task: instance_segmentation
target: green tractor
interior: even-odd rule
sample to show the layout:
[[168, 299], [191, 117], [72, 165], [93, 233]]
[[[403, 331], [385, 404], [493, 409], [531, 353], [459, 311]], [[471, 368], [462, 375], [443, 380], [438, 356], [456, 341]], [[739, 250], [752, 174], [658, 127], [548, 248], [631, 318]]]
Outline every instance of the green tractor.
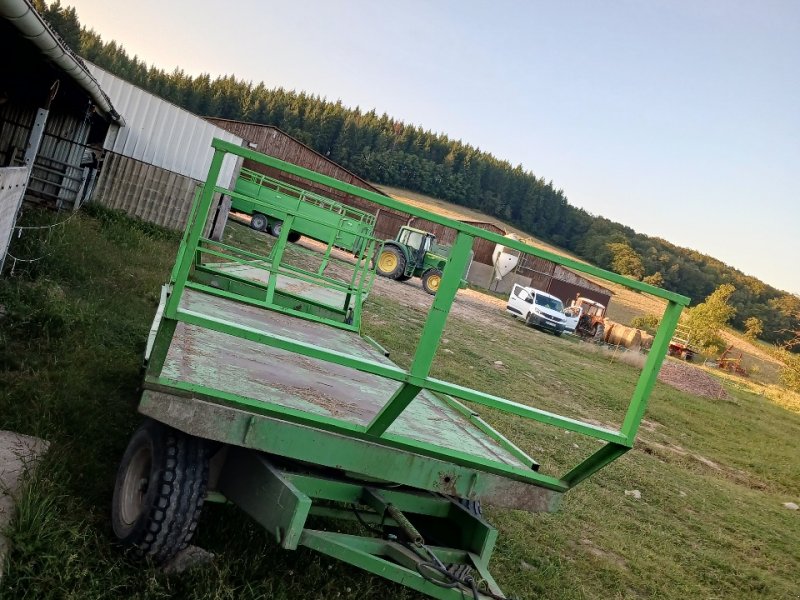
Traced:
[[405, 226], [400, 229], [395, 239], [385, 241], [376, 263], [376, 271], [379, 275], [399, 281], [405, 281], [413, 277], [421, 277], [423, 289], [434, 296], [440, 287], [442, 272], [448, 259], [450, 248], [446, 246], [441, 246], [436, 243], [436, 236], [432, 233]]

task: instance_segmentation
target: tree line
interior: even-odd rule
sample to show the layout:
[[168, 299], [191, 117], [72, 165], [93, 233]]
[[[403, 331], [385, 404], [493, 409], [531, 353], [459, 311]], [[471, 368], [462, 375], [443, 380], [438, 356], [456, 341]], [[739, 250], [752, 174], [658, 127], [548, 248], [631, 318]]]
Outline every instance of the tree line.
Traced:
[[511, 223], [535, 237], [557, 245], [597, 265], [682, 293], [700, 302], [721, 285], [730, 284], [736, 289], [730, 296], [730, 304], [736, 309], [731, 323], [742, 330], [748, 318], [757, 318], [763, 323], [762, 339], [781, 343], [794, 325], [792, 315], [800, 311], [800, 298], [784, 292], [700, 252], [675, 246], [664, 239], [643, 235], [630, 228], [570, 205], [563, 190], [528, 170], [444, 134], [408, 124], [370, 109], [350, 108], [317, 95], [269, 87], [263, 82], [256, 84], [231, 76], [211, 78], [207, 73], [194, 77], [177, 68], [170, 73], [130, 56], [120, 44], [104, 41], [98, 33], [81, 26], [75, 8], [61, 6], [59, 1], [34, 0], [35, 6], [67, 43], [82, 56], [118, 76], [196, 114], [273, 125], [367, 180], [416, 191], [477, 210]]

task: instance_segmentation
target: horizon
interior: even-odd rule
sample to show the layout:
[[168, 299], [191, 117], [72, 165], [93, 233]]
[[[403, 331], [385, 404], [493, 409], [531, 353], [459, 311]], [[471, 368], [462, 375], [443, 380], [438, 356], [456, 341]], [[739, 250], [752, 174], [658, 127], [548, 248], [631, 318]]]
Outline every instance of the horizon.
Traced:
[[[331, 2], [289, 7], [242, 0], [252, 14], [276, 14], [285, 27], [271, 29], [256, 41], [271, 50], [292, 49], [288, 61], [262, 61], [251, 32], [258, 31], [258, 18], [245, 21], [236, 31], [216, 30], [202, 9], [204, 2], [192, 3], [187, 17], [177, 2], [164, 6], [145, 0], [133, 6], [108, 6], [93, 0], [69, 0], [82, 24], [150, 65], [169, 72], [178, 67], [189, 75], [226, 76], [320, 97], [365, 112], [372, 111], [459, 140], [553, 183], [573, 206], [682, 248], [700, 252], [782, 291], [800, 296], [800, 269], [793, 264], [800, 253], [795, 228], [800, 221], [800, 205], [791, 199], [790, 176], [800, 165], [800, 119], [793, 107], [800, 102], [800, 85], [789, 75], [800, 67], [800, 51], [788, 42], [800, 31], [798, 5], [773, 1], [765, 12], [762, 4], [737, 2], [732, 15], [721, 1], [697, 7], [692, 5], [628, 6], [631, 22], [619, 24], [619, 6], [603, 9], [577, 3], [584, 8], [535, 5], [553, 21], [567, 21], [576, 31], [544, 28], [545, 42], [525, 44], [513, 37], [500, 41], [495, 30], [504, 15], [488, 14], [477, 24], [474, 15], [446, 14], [449, 3], [380, 7], [368, 2]], [[502, 61], [521, 66], [521, 55], [551, 54], [562, 49], [549, 38], [561, 32], [595, 45], [595, 53], [567, 52], [554, 67], [540, 59], [544, 83], [563, 85], [550, 96], [530, 96], [540, 88]], [[627, 28], [647, 23], [655, 37], [687, 37], [677, 54], [686, 60], [658, 60], [658, 49]], [[380, 43], [388, 23], [419, 33], [413, 40], [421, 46], [392, 48]], [[363, 35], [331, 47], [332, 24], [346, 18]], [[483, 54], [464, 44], [457, 32], [482, 31]], [[421, 51], [455, 69], [455, 75], [438, 70], [417, 56]], [[676, 93], [661, 97], [678, 83], [694, 85], [708, 94]], [[541, 104], [542, 117], [534, 117], [523, 102], [529, 96]], [[477, 107], [495, 116], [475, 124], [472, 113]], [[209, 34], [217, 42], [209, 51], [196, 33]], [[544, 131], [532, 149], [525, 137], [538, 130]], [[431, 104], [413, 92], [420, 88], [436, 98]], [[745, 51], [737, 45], [744, 31], [752, 44]], [[484, 5], [456, 3], [477, 14]], [[478, 95], [473, 99], [458, 93], [462, 85]], [[534, 8], [505, 4], [521, 15]], [[311, 30], [298, 46], [296, 29]], [[610, 29], [607, 33], [594, 31], [595, 19]], [[687, 70], [689, 63], [706, 61], [705, 68]], [[678, 21], [685, 29], [676, 34], [668, 26]], [[463, 16], [452, 31], [436, 25], [451, 23]], [[596, 94], [578, 103], [575, 92]], [[560, 76], [567, 65], [576, 68], [573, 75]], [[637, 49], [643, 58], [626, 56], [629, 49]], [[594, 86], [601, 77], [612, 81], [608, 86]], [[717, 46], [701, 43], [706, 34]], [[590, 68], [576, 69], [591, 57]], [[711, 22], [717, 30], [702, 30]], [[705, 50], [696, 58], [690, 50]]]

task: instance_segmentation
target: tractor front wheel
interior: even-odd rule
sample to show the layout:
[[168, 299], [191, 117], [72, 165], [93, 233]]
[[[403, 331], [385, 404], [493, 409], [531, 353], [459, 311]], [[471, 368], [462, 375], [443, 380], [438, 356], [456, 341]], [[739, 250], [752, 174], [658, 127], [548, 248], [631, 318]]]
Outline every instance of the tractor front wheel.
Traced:
[[123, 544], [135, 548], [139, 556], [149, 556], [159, 563], [165, 562], [187, 546], [195, 531], [203, 504], [208, 480], [209, 454], [208, 441], [180, 432], [155, 421], [148, 421], [132, 435], [119, 467], [114, 488], [111, 514], [113, 531]]
[[385, 246], [379, 254], [376, 266], [376, 270], [377, 274], [391, 279], [398, 279], [404, 276], [405, 272], [406, 261], [401, 251], [397, 248], [393, 246]]
[[435, 269], [430, 269], [423, 274], [422, 279], [422, 284], [423, 288], [428, 294], [435, 295], [440, 287], [442, 274], [441, 270]]

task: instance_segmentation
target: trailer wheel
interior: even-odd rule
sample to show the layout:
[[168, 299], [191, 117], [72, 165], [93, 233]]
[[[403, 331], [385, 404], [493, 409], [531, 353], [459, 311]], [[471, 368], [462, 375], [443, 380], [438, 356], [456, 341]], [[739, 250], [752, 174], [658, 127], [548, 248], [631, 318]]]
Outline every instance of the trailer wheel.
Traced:
[[119, 466], [112, 501], [112, 529], [123, 545], [134, 547], [138, 556], [152, 558], [158, 563], [163, 563], [187, 546], [195, 531], [202, 508], [208, 480], [209, 451], [206, 441], [170, 428], [155, 421], [147, 421], [132, 436]]
[[250, 225], [251, 228], [258, 231], [263, 231], [267, 228], [268, 222], [267, 218], [263, 215], [259, 213], [254, 213], [251, 218]]
[[280, 236], [280, 234], [282, 226], [282, 221], [274, 221], [269, 227], [269, 233], [274, 236], [276, 237]]
[[406, 261], [401, 251], [397, 248], [393, 246], [385, 246], [379, 254], [376, 264], [376, 272], [380, 275], [392, 279], [397, 279], [405, 274]]
[[438, 269], [430, 269], [424, 273], [422, 277], [422, 285], [424, 290], [431, 295], [436, 295], [441, 283], [442, 272]]
[[301, 239], [301, 234], [295, 231], [290, 231], [289, 235], [288, 236], [288, 242], [293, 243], [295, 243]]

